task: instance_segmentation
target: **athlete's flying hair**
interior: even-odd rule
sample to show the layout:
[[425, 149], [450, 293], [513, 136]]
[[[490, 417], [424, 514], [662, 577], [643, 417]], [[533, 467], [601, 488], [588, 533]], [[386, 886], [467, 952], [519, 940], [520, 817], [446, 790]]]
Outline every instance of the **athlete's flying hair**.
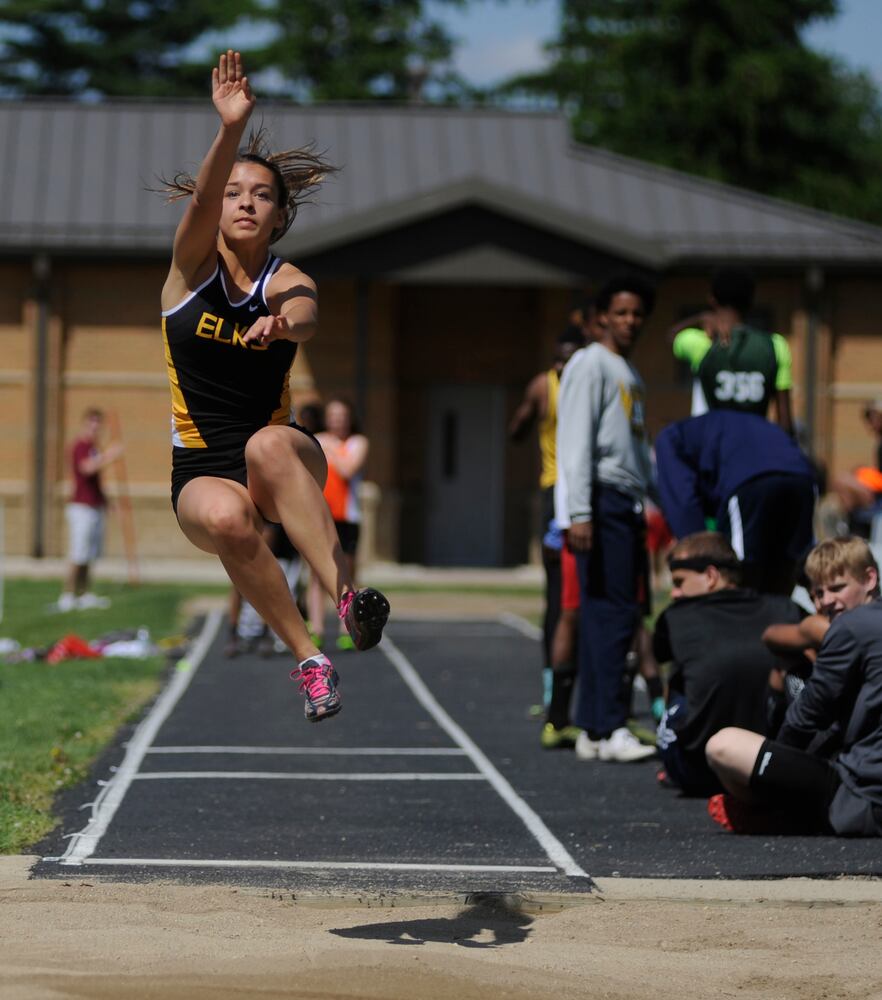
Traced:
[[[338, 169], [316, 153], [314, 144], [274, 153], [270, 149], [267, 130], [262, 127], [256, 131], [252, 130], [246, 145], [239, 150], [236, 162], [253, 162], [263, 165], [272, 172], [276, 180], [276, 194], [278, 207], [284, 210], [283, 222], [271, 233], [271, 242], [276, 242], [292, 225], [300, 205], [308, 202], [328, 175], [335, 173]], [[160, 176], [161, 187], [158, 192], [166, 195], [169, 203], [194, 195], [197, 183], [189, 172], [182, 171], [175, 174], [172, 181]]]

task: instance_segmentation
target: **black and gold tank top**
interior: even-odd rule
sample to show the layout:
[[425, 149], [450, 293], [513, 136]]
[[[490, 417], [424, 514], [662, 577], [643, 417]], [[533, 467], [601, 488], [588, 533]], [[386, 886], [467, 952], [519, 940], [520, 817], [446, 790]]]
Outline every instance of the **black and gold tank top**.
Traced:
[[282, 261], [270, 254], [262, 272], [245, 298], [235, 303], [229, 297], [220, 258], [212, 276], [173, 308], [162, 313], [162, 327], [172, 399], [172, 438], [174, 446], [184, 448], [224, 449], [241, 447], [255, 431], [269, 424], [288, 424], [290, 417], [289, 376], [298, 345], [289, 341], [276, 341], [266, 346], [243, 342], [243, 335], [257, 318], [271, 314], [266, 302], [266, 285]]

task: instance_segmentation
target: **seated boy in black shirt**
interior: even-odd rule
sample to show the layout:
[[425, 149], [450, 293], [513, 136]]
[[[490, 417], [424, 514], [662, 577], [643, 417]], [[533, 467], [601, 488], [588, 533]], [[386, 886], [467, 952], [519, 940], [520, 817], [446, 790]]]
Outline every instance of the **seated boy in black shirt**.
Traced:
[[798, 623], [803, 613], [792, 601], [779, 595], [760, 594], [740, 587], [740, 564], [731, 546], [721, 534], [703, 531], [683, 538], [668, 557], [673, 579], [672, 603], [658, 619], [654, 639], [654, 651], [659, 663], [671, 661], [666, 711], [658, 730], [657, 744], [669, 782], [689, 795], [709, 795], [720, 790], [719, 780], [705, 762], [705, 744], [723, 725], [765, 731], [768, 678], [778, 659], [761, 640], [764, 632], [772, 623]]
[[[879, 598], [879, 571], [870, 549], [862, 539], [850, 538], [823, 542], [810, 553], [805, 566], [817, 607], [831, 623], [821, 642], [814, 668], [800, 696], [789, 706], [783, 724], [774, 741], [766, 739], [757, 731], [729, 727], [715, 734], [707, 743], [707, 761], [727, 792], [712, 796], [708, 808], [712, 819], [733, 832], [756, 832], [785, 828], [800, 832], [833, 832], [840, 835], [882, 836], [882, 603]], [[839, 726], [839, 744], [831, 758], [807, 751], [819, 735], [834, 725]]]

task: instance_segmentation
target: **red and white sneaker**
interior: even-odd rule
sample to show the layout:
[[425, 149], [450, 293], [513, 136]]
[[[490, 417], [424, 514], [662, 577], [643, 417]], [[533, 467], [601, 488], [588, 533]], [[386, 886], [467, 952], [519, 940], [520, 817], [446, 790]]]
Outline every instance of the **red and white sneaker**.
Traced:
[[303, 661], [290, 675], [292, 679], [299, 682], [299, 690], [305, 694], [304, 715], [309, 722], [318, 722], [331, 717], [339, 712], [342, 706], [337, 686], [339, 679], [337, 673], [326, 656], [320, 653]]
[[382, 637], [382, 632], [388, 620], [390, 609], [389, 603], [383, 594], [371, 587], [355, 591], [350, 591], [345, 594], [337, 608], [339, 618], [344, 624], [356, 648], [363, 651], [376, 646]]

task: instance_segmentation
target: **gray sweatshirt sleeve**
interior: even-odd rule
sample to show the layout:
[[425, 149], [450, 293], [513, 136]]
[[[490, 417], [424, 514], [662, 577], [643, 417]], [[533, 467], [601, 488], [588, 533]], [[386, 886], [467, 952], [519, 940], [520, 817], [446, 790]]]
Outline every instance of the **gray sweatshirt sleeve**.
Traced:
[[841, 617], [832, 624], [824, 639], [811, 675], [799, 697], [789, 706], [784, 721], [776, 738], [779, 742], [804, 750], [816, 734], [825, 730], [837, 719], [848, 718], [854, 705], [842, 703], [855, 700], [860, 686], [861, 651], [855, 635]]
[[557, 461], [562, 470], [566, 484], [568, 514], [572, 523], [591, 521], [591, 499], [602, 388], [602, 377], [598, 367], [585, 349], [574, 356], [564, 370], [558, 405], [557, 448]]

